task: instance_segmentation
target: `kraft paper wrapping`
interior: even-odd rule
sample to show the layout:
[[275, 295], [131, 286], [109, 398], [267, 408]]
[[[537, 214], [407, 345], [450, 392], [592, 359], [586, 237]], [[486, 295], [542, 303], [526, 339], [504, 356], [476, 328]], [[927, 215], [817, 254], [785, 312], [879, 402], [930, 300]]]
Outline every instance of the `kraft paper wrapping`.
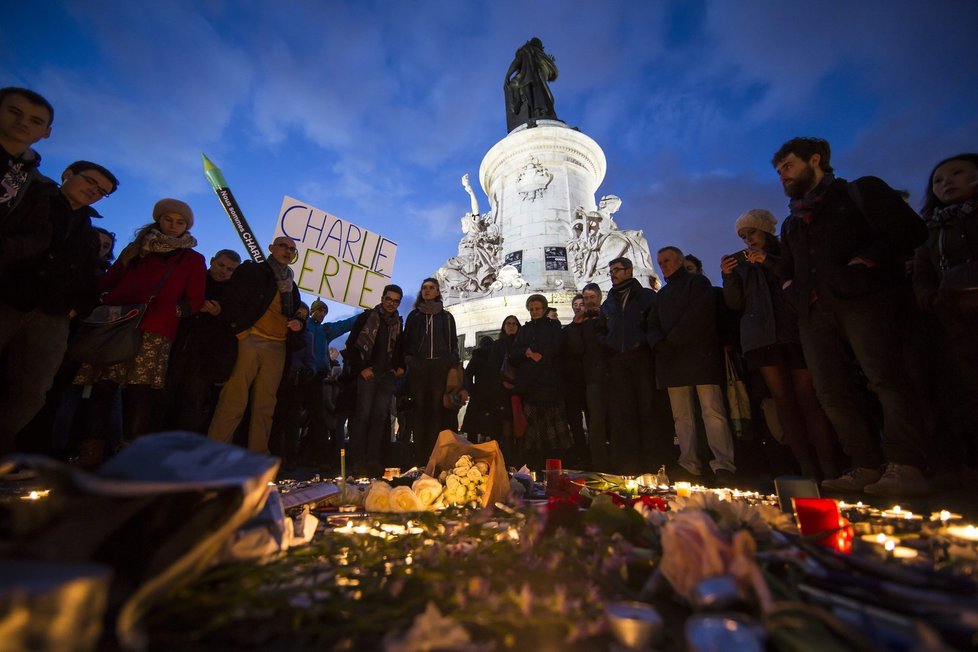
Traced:
[[479, 444], [475, 444], [449, 430], [443, 430], [439, 434], [425, 470], [426, 475], [437, 478], [440, 471], [451, 471], [461, 456], [467, 454], [471, 456], [474, 462], [485, 461], [489, 466], [489, 476], [487, 482], [487, 491], [482, 500], [482, 505], [486, 506], [505, 499], [509, 491], [509, 480], [503, 456], [497, 441], [491, 441]]

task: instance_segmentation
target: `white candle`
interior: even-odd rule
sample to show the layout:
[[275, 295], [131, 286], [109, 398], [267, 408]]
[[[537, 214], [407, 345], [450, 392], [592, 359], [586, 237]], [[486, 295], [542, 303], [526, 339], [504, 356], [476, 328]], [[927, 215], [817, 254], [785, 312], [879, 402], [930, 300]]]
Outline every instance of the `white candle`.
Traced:
[[978, 542], [978, 529], [973, 525], [968, 525], [966, 526], [947, 526], [947, 532], [952, 536], [961, 539], [976, 542]]

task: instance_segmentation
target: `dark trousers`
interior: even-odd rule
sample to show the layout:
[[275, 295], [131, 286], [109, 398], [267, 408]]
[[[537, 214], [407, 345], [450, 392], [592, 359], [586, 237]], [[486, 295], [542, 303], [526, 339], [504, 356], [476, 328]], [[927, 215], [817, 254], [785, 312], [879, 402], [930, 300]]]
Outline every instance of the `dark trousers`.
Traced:
[[351, 462], [359, 470], [370, 472], [382, 471], [386, 463], [385, 455], [390, 444], [391, 410], [391, 401], [395, 386], [395, 377], [390, 373], [368, 379], [358, 376], [355, 414], [351, 425], [349, 442]]
[[573, 449], [572, 456], [577, 459], [571, 461], [584, 465], [588, 461], [589, 451], [584, 429], [584, 414], [587, 408], [586, 390], [583, 378], [576, 382], [566, 379], [563, 390], [565, 417], [573, 439]]
[[603, 472], [609, 469], [609, 461], [608, 440], [610, 412], [608, 402], [608, 388], [606, 384], [598, 383], [587, 383], [586, 388], [587, 416], [588, 431], [587, 436], [590, 455], [590, 468], [595, 471]]
[[[817, 302], [812, 306], [808, 318], [800, 320], [800, 336], [805, 358], [811, 372], [819, 401], [837, 433], [844, 449], [857, 467], [876, 468], [884, 461], [922, 467], [924, 461], [922, 412], [907, 377], [902, 354], [901, 317], [896, 309], [901, 305], [890, 293], [866, 298], [843, 310], [827, 310]], [[847, 360], [847, 346], [851, 349], [868, 382], [869, 388], [879, 399], [883, 414], [882, 448], [879, 435], [870, 428], [867, 415], [851, 382], [852, 375]]]
[[15, 435], [29, 423], [44, 405], [48, 391], [62, 362], [67, 346], [69, 319], [67, 315], [50, 315], [39, 310], [21, 311], [0, 302], [0, 352], [6, 356], [6, 364], [0, 371], [0, 455], [15, 451]]
[[408, 379], [413, 405], [413, 433], [417, 458], [420, 464], [426, 463], [431, 453], [438, 434], [446, 424], [446, 413], [443, 403], [448, 372], [452, 365], [452, 361], [446, 358], [424, 359], [415, 358], [411, 362]]
[[610, 462], [612, 472], [634, 474], [654, 471], [661, 465], [676, 459], [672, 415], [667, 393], [655, 387], [651, 350], [645, 347], [609, 358], [610, 392], [609, 400], [612, 426], [610, 437]]

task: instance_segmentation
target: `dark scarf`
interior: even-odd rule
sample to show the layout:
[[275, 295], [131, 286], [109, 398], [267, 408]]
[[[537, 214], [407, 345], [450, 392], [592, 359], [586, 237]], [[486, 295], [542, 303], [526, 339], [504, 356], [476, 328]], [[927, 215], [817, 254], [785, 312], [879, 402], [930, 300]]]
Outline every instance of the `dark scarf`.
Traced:
[[612, 291], [623, 311], [632, 291], [636, 286], [641, 287], [641, 285], [634, 277], [626, 280], [619, 284], [612, 287]]
[[789, 206], [792, 215], [802, 220], [806, 225], [809, 224], [820, 207], [826, 192], [835, 180], [834, 173], [826, 172], [817, 186], [807, 193], [804, 197], [797, 199], [790, 199]]
[[366, 322], [359, 334], [355, 343], [356, 349], [360, 351], [364, 361], [369, 361], [382, 319], [386, 322], [388, 332], [387, 351], [388, 356], [392, 354], [400, 331], [400, 318], [397, 312], [389, 315], [383, 311], [381, 303], [370, 311]]
[[283, 265], [272, 257], [268, 257], [266, 260], [274, 273], [281, 301], [281, 313], [290, 319], [292, 317], [295, 309], [293, 305], [293, 270], [287, 265]]
[[423, 301], [418, 304], [417, 309], [422, 313], [426, 315], [434, 315], [440, 313], [443, 309], [442, 301], [440, 300]]

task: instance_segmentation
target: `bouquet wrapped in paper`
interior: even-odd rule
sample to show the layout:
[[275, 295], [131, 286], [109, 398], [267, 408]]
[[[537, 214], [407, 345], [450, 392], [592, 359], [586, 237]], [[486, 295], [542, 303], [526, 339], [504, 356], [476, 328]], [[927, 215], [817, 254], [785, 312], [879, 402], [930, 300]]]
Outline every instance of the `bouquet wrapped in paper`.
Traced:
[[425, 471], [428, 476], [438, 478], [444, 472], [445, 484], [445, 502], [452, 504], [468, 504], [475, 502], [484, 507], [506, 499], [510, 486], [503, 456], [496, 441], [475, 444], [449, 430], [443, 430], [438, 436]]

